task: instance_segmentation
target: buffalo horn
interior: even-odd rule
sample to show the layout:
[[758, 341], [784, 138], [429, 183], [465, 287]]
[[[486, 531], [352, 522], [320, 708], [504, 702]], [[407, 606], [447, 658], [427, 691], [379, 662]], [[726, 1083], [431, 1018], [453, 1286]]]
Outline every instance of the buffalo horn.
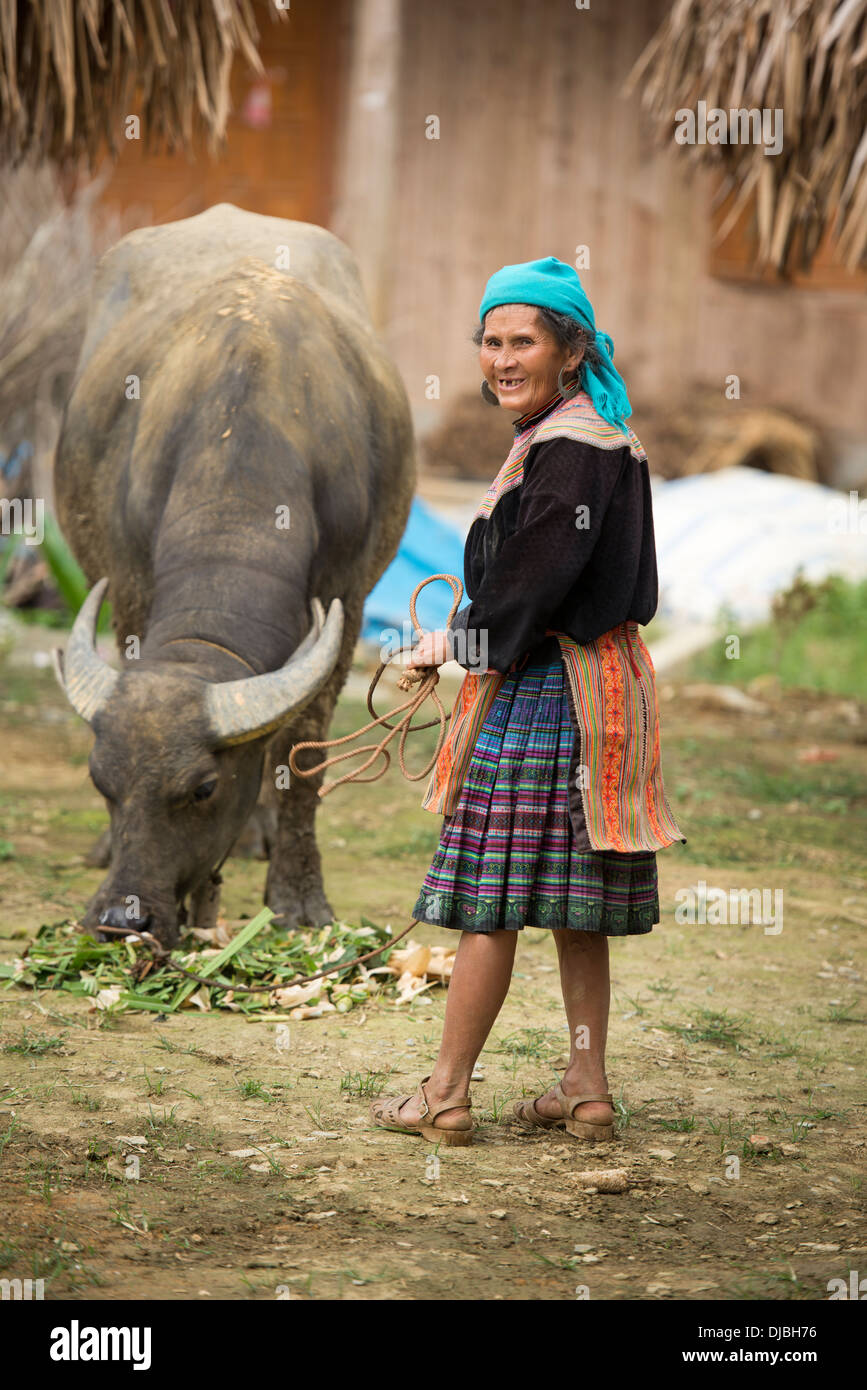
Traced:
[[293, 715], [298, 713], [312, 700], [329, 678], [337, 663], [342, 643], [344, 619], [342, 602], [336, 598], [331, 602], [323, 627], [322, 618], [324, 611], [318, 598], [313, 600], [313, 624], [310, 631], [283, 667], [265, 674], [227, 682], [209, 684], [206, 694], [206, 705], [212, 729], [220, 745], [240, 743], [271, 733]]
[[101, 606], [108, 584], [107, 578], [102, 578], [94, 585], [77, 614], [66, 646], [65, 661], [58, 648], [53, 652], [55, 673], [72, 706], [83, 719], [91, 723], [111, 695], [119, 678], [119, 673], [102, 660], [95, 647], [96, 630]]

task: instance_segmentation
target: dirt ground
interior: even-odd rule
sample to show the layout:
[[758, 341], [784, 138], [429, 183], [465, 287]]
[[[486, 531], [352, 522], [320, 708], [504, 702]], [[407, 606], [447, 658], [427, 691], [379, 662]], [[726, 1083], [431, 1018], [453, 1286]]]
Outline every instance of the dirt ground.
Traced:
[[[613, 986], [608, 1071], [620, 1116], [615, 1143], [589, 1147], [560, 1134], [527, 1135], [509, 1121], [510, 1102], [551, 1085], [568, 1044], [552, 944], [545, 932], [526, 929], [519, 943], [512, 990], [481, 1059], [473, 1090], [479, 1132], [473, 1148], [452, 1151], [373, 1127], [366, 1113], [370, 1095], [410, 1092], [435, 1057], [446, 995], [440, 986], [400, 1009], [383, 997], [358, 1012], [289, 1024], [288, 1046], [274, 1019], [252, 1022], [226, 1012], [106, 1018], [67, 994], [0, 988], [0, 1169], [3, 1195], [0, 1276], [45, 1279], [47, 1298], [426, 1299], [820, 1300], [830, 1279], [867, 1271], [864, 1211], [864, 1007], [857, 945], [866, 920], [867, 735], [863, 708], [835, 699], [767, 693], [765, 713], [746, 715], [686, 696], [680, 683], [661, 683], [665, 782], [689, 843], [659, 854], [661, 923], [647, 936], [611, 942]], [[40, 923], [73, 917], [100, 880], [81, 860], [105, 818], [85, 770], [90, 733], [66, 711], [47, 674], [0, 663], [3, 785], [0, 794], [0, 960], [17, 956]], [[405, 925], [437, 840], [440, 821], [419, 808], [423, 783], [405, 783], [396, 768], [375, 785], [343, 787], [322, 803], [319, 832], [331, 902], [339, 918]], [[783, 890], [784, 927], [677, 922], [677, 890], [702, 882], [728, 890]], [[224, 906], [230, 921], [254, 914], [259, 905], [265, 865], [236, 859], [229, 866]], [[596, 1169], [625, 1169], [627, 1191], [605, 1194], [582, 1174]], [[339, 708], [335, 734], [366, 722], [362, 701], [346, 697]], [[455, 943], [455, 934], [420, 927], [413, 939]]]

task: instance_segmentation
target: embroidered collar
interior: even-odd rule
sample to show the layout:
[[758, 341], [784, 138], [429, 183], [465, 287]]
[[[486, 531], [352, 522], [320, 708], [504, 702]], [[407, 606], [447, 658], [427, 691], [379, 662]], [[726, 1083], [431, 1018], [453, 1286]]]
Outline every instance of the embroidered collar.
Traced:
[[562, 436], [588, 444], [599, 449], [612, 450], [628, 445], [634, 458], [646, 460], [646, 455], [637, 437], [628, 427], [620, 428], [613, 426], [599, 415], [587, 393], [580, 390], [574, 397], [563, 398], [559, 396], [519, 422], [510, 452], [474, 514], [473, 519], [489, 517], [500, 496], [506, 491], [521, 485], [523, 480], [524, 460], [535, 442], [545, 442]]
[[535, 411], [525, 414], [515, 421], [513, 427], [516, 435], [533, 426], [558, 404], [564, 399], [558, 389], [549, 400]]

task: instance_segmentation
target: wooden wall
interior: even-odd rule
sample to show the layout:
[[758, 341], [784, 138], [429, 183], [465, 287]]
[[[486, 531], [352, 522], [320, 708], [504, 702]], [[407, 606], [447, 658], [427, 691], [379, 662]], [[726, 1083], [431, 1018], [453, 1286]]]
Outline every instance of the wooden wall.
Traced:
[[[597, 311], [597, 324], [614, 337], [617, 359], [635, 401], [638, 433], [641, 400], [683, 400], [695, 381], [723, 388], [727, 373], [740, 375], [743, 401], [792, 408], [832, 430], [848, 430], [854, 440], [867, 436], [867, 395], [860, 387], [855, 365], [867, 347], [867, 303], [862, 293], [737, 284], [711, 275], [711, 175], [688, 170], [681, 146], [657, 149], [636, 96], [625, 100], [619, 92], [633, 62], [657, 26], [668, 0], [623, 0], [579, 10], [571, 0], [508, 0], [422, 4], [414, 0], [355, 0], [355, 21], [392, 10], [399, 28], [398, 77], [390, 110], [394, 171], [383, 168], [387, 138], [369, 147], [356, 140], [351, 168], [341, 170], [332, 226], [359, 251], [380, 322], [405, 378], [421, 432], [439, 422], [456, 392], [478, 389], [476, 352], [469, 340], [486, 278], [502, 264], [552, 254], [572, 262], [578, 244], [590, 247], [590, 268], [579, 272]], [[391, 209], [386, 236], [376, 227], [377, 269], [371, 269], [367, 231], [385, 196]], [[441, 400], [425, 399], [425, 379], [440, 377]], [[426, 119], [439, 117], [440, 139], [425, 138]], [[363, 117], [358, 109], [349, 111], [349, 136]], [[380, 128], [389, 115], [379, 103]]]

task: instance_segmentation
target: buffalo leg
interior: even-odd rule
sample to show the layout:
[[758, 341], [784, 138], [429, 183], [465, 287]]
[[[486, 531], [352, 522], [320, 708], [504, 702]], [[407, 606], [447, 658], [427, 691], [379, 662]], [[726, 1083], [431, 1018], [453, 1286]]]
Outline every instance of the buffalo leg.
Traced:
[[[288, 929], [323, 926], [335, 920], [323, 886], [321, 860], [315, 832], [315, 818], [319, 803], [318, 793], [324, 774], [320, 772], [307, 777], [290, 774], [289, 786], [279, 792], [276, 840], [272, 848], [266, 884], [265, 902], [279, 917], [279, 925]], [[274, 736], [265, 759], [263, 774], [263, 796], [270, 798], [279, 773], [283, 781], [292, 744], [326, 739], [337, 699], [350, 667], [361, 626], [363, 605], [344, 600], [345, 614], [344, 641], [338, 663], [327, 684], [315, 699], [298, 717]], [[303, 750], [296, 759], [300, 768], [314, 766], [327, 755], [327, 750]]]
[[277, 807], [262, 798], [252, 811], [243, 830], [236, 841], [231, 851], [231, 856], [251, 859], [268, 860], [276, 839], [277, 823]]
[[[334, 914], [324, 891], [321, 861], [315, 830], [315, 818], [319, 803], [318, 790], [323, 778], [320, 772], [308, 778], [292, 774], [290, 786], [281, 792], [275, 843], [272, 847], [264, 900], [279, 918], [278, 925], [290, 930], [300, 927], [317, 928], [333, 921]], [[326, 738], [332, 711], [321, 709], [321, 694], [302, 716], [273, 740], [262, 778], [277, 777], [277, 770], [288, 767], [289, 753], [293, 743]], [[308, 750], [299, 754], [298, 763], [303, 767], [319, 762], [323, 755], [319, 750]]]

